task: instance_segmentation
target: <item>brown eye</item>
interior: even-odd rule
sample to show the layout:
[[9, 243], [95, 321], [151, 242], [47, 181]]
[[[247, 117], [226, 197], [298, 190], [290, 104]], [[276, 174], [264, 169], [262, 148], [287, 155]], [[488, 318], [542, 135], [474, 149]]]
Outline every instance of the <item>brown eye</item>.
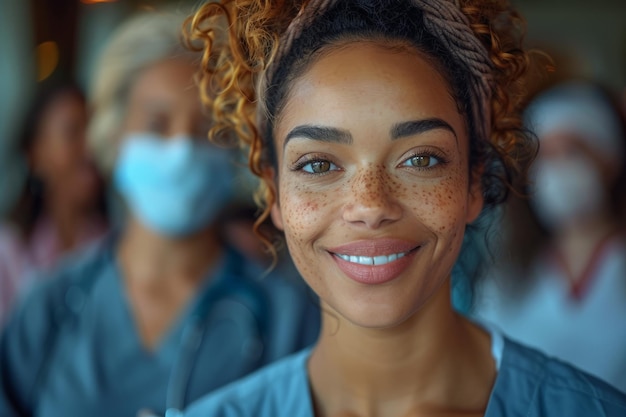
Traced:
[[314, 174], [321, 174], [326, 173], [332, 169], [333, 165], [330, 161], [318, 160], [320, 161], [312, 161], [307, 163], [302, 167], [303, 171]]
[[411, 157], [409, 160], [409, 164], [414, 167], [424, 168], [427, 167], [431, 166], [432, 160], [431, 156], [425, 155], [419, 155], [417, 156]]

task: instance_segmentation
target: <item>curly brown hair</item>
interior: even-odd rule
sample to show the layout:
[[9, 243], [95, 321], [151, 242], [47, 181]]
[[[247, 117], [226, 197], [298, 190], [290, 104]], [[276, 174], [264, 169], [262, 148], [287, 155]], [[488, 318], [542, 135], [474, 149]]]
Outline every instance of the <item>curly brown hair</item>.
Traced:
[[314, 0], [222, 0], [204, 4], [188, 21], [186, 36], [190, 43], [200, 41], [203, 58], [199, 82], [204, 102], [211, 107], [215, 118], [211, 138], [236, 136], [240, 145], [248, 151], [249, 169], [263, 180], [256, 199], [264, 210], [259, 223], [265, 220], [276, 197], [272, 174], [275, 163], [272, 135], [273, 121], [284, 103], [284, 97], [290, 85], [324, 47], [338, 40], [349, 38], [408, 41], [431, 58], [449, 82], [460, 109], [468, 122], [470, 137], [470, 165], [473, 173], [480, 175], [486, 206], [493, 207], [503, 202], [511, 189], [522, 184], [525, 173], [537, 150], [536, 140], [523, 129], [520, 111], [525, 92], [523, 77], [529, 65], [529, 53], [523, 49], [524, 21], [506, 0], [461, 0], [456, 2], [475, 37], [480, 41], [490, 62], [488, 66], [491, 97], [487, 104], [491, 114], [487, 137], [481, 137], [472, 119], [472, 94], [467, 87], [470, 75], [467, 67], [443, 47], [439, 34], [427, 33], [422, 20], [423, 11], [411, 1], [356, 0], [335, 2], [334, 6], [313, 14], [296, 40], [290, 39], [289, 50], [276, 59], [279, 65], [270, 84], [262, 84], [267, 71], [276, 66], [275, 60], [288, 27]]

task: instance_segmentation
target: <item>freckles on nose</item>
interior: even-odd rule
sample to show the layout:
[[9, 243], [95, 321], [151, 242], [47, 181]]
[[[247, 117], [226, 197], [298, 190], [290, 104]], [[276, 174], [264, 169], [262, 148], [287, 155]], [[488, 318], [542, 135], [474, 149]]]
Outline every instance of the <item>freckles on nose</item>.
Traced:
[[370, 164], [363, 172], [359, 173], [351, 185], [351, 191], [350, 196], [366, 202], [379, 201], [387, 197], [391, 194], [397, 197], [407, 194], [407, 187], [387, 173], [385, 165]]

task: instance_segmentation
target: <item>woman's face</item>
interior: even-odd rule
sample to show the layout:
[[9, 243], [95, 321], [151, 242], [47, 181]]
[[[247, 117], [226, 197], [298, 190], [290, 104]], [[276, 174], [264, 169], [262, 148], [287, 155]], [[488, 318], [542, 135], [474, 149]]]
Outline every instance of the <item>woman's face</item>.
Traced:
[[115, 186], [127, 204], [134, 224], [141, 224], [161, 236], [173, 239], [180, 239], [199, 236], [203, 239], [210, 235], [214, 238], [215, 224], [218, 215], [232, 195], [232, 183], [233, 171], [229, 152], [211, 145], [207, 139], [210, 119], [204, 116], [198, 92], [193, 80], [195, 68], [191, 60], [184, 58], [167, 59], [149, 66], [136, 79], [130, 91], [120, 151], [114, 170]]
[[470, 183], [468, 160], [469, 145], [464, 118], [459, 112], [447, 84], [437, 70], [417, 52], [408, 48], [403, 52], [370, 43], [354, 43], [324, 54], [294, 84], [275, 126], [275, 142], [278, 158], [278, 202], [271, 208], [275, 225], [284, 230], [289, 250], [301, 274], [329, 308], [359, 326], [382, 328], [396, 326], [411, 316], [437, 292], [448, 277], [460, 250], [466, 225], [477, 217], [482, 208], [482, 197], [479, 185]]
[[571, 228], [585, 227], [589, 224], [610, 215], [610, 189], [617, 176], [618, 170], [614, 164], [596, 150], [587, 145], [590, 141], [566, 130], [560, 129], [543, 135], [540, 139], [541, 148], [530, 172], [530, 179], [532, 186], [532, 194], [531, 205], [535, 213], [546, 228], [555, 233], [563, 233]]
[[565, 130], [560, 131], [555, 131], [545, 135], [540, 138], [541, 144], [536, 160], [536, 164], [548, 164], [556, 162], [580, 159], [585, 159], [591, 164], [593, 169], [599, 172], [604, 180], [604, 185], [608, 190], [610, 181], [617, 175], [618, 169], [607, 162], [605, 158], [595, 150], [588, 146], [589, 141]]
[[30, 158], [33, 171], [45, 184], [50, 197], [71, 205], [88, 205], [94, 202], [99, 188], [99, 180], [93, 164], [86, 150], [86, 131], [87, 115], [84, 101], [75, 92], [67, 91], [58, 94], [50, 103], [42, 115], [36, 132], [36, 136], [30, 152]]

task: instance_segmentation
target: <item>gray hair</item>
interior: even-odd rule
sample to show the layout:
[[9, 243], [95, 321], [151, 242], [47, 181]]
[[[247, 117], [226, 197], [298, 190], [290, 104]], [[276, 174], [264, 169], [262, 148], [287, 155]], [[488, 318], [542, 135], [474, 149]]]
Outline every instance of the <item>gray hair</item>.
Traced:
[[110, 172], [115, 161], [117, 150], [116, 141], [119, 137], [125, 117], [128, 95], [137, 77], [146, 67], [168, 58], [198, 58], [197, 54], [189, 50], [183, 45], [181, 36], [184, 16], [170, 12], [145, 12], [131, 18], [114, 32], [99, 58], [89, 92], [89, 98], [93, 113], [88, 130], [89, 145], [102, 169], [106, 172]]

